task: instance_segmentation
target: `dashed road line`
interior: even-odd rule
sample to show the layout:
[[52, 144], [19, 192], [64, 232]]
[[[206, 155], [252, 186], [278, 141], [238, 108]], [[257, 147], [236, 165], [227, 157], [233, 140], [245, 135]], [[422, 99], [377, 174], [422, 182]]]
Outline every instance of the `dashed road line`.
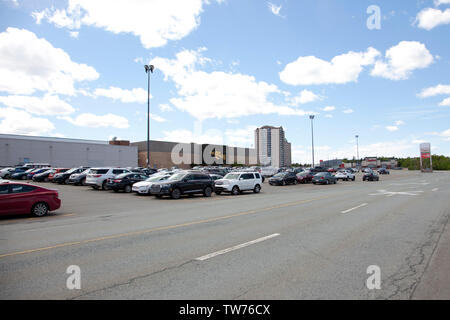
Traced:
[[364, 203], [362, 204], [357, 206], [344, 211], [341, 211], [341, 213], [345, 213], [344, 214], [357, 209], [361, 207], [363, 207], [367, 205], [369, 203]]

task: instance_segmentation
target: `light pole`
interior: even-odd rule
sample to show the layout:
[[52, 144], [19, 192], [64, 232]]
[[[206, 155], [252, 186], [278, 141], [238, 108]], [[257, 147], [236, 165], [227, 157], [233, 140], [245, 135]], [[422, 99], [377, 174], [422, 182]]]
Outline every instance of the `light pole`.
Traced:
[[358, 166], [359, 160], [359, 146], [358, 141], [359, 135], [355, 135], [357, 148], [357, 167], [359, 171], [359, 164]]
[[312, 140], [312, 168], [314, 168], [314, 144], [313, 127], [313, 123], [314, 115], [310, 115], [309, 117], [311, 120], [311, 124]]
[[154, 67], [153, 65], [145, 65], [145, 70], [148, 75], [148, 103], [147, 122], [147, 167], [151, 166], [150, 165], [150, 74], [153, 73]]

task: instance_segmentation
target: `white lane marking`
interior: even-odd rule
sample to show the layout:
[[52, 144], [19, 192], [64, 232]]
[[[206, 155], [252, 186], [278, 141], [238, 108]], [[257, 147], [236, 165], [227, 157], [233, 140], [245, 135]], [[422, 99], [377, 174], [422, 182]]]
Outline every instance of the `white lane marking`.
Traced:
[[384, 195], [388, 196], [386, 197], [391, 197], [395, 195], [407, 195], [416, 196], [420, 194], [418, 193], [423, 193], [424, 191], [419, 190], [408, 192], [393, 192], [385, 190], [376, 190], [379, 192], [377, 193], [368, 194], [371, 196]]
[[213, 257], [227, 253], [236, 250], [240, 249], [247, 246], [261, 242], [278, 236], [281, 234], [276, 233], [271, 235], [264, 237], [251, 241], [241, 244], [222, 250], [199, 257], [194, 260], [203, 261], [209, 259]]
[[347, 213], [354, 210], [367, 205], [367, 203], [364, 203], [360, 205], [349, 209], [344, 211], [341, 211], [341, 213]]
[[434, 192], [438, 190], [438, 189], [439, 188], [435, 188], [431, 190]]

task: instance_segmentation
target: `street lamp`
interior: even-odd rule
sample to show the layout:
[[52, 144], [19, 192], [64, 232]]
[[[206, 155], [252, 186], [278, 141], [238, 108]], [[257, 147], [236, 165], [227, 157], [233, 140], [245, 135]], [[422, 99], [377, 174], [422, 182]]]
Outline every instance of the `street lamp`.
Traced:
[[357, 166], [359, 171], [359, 164], [358, 166], [359, 160], [359, 145], [358, 141], [359, 135], [355, 135], [357, 148]]
[[148, 104], [147, 123], [147, 167], [151, 166], [150, 165], [150, 74], [153, 73], [154, 67], [153, 65], [145, 65], [145, 71], [148, 75]]
[[311, 120], [311, 124], [312, 140], [312, 168], [314, 168], [314, 145], [313, 128], [313, 123], [314, 115], [310, 115], [309, 117]]

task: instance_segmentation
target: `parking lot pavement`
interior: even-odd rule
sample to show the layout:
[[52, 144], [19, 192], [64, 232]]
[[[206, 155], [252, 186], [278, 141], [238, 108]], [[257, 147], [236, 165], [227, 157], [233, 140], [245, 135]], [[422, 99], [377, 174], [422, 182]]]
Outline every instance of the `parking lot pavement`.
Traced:
[[[95, 190], [88, 187], [42, 184], [59, 190], [62, 208], [45, 218], [13, 217], [0, 219], [0, 298], [39, 298], [66, 299], [75, 298], [212, 299], [243, 299], [276, 298], [285, 299], [320, 298], [371, 299], [375, 298], [408, 299], [416, 292], [426, 292], [427, 285], [421, 282], [431, 260], [438, 273], [444, 273], [438, 264], [443, 258], [434, 258], [449, 217], [449, 172], [437, 172], [430, 174], [392, 170], [390, 175], [382, 175], [379, 182], [362, 182], [360, 173], [354, 182], [339, 182], [335, 185], [270, 186], [265, 182], [261, 194], [247, 193], [239, 196], [223, 195], [208, 198], [197, 196], [174, 200]], [[381, 268], [382, 289], [370, 290], [366, 287], [367, 269], [372, 264]], [[75, 264], [81, 268], [81, 290], [68, 290], [66, 268]]]

